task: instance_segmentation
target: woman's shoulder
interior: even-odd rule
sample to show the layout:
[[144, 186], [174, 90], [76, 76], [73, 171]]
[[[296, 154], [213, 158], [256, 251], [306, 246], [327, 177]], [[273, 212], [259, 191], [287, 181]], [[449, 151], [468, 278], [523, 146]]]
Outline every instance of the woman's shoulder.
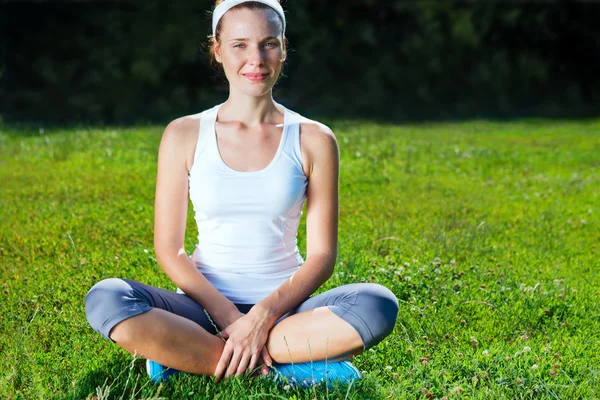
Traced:
[[291, 117], [291, 123], [296, 123], [300, 124], [301, 135], [307, 135], [305, 136], [315, 137], [315, 139], [331, 136], [335, 137], [333, 131], [325, 124], [316, 120], [308, 118], [301, 114], [293, 110], [287, 109]]
[[300, 146], [303, 156], [306, 161], [305, 170], [312, 171], [314, 163], [318, 160], [330, 160], [338, 157], [339, 151], [337, 140], [332, 130], [325, 124], [316, 120], [308, 118], [294, 111], [288, 109], [291, 116], [292, 123], [299, 123], [300, 127]]
[[213, 110], [216, 106], [201, 112], [182, 116], [174, 119], [166, 126], [162, 135], [160, 146], [166, 148], [167, 151], [185, 155], [185, 161], [186, 167], [189, 171], [193, 162], [194, 151], [196, 147], [199, 138], [200, 126], [203, 113]]
[[176, 146], [181, 148], [188, 145], [197, 138], [200, 125], [200, 119], [196, 118], [192, 115], [186, 115], [172, 120], [166, 127], [162, 135], [161, 145], [166, 142], [172, 146]]
[[167, 136], [174, 141], [187, 143], [189, 141], [195, 142], [198, 138], [202, 116], [206, 113], [212, 111], [219, 106], [215, 106], [198, 113], [186, 115], [176, 118], [169, 123], [164, 130], [163, 137]]

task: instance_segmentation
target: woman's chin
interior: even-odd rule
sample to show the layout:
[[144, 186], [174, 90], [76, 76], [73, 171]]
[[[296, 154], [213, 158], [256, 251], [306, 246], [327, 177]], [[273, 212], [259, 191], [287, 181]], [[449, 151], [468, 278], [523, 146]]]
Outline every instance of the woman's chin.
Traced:
[[241, 91], [248, 95], [260, 97], [272, 91], [273, 86], [264, 84], [262, 85], [251, 85], [250, 87], [246, 86], [245, 86]]

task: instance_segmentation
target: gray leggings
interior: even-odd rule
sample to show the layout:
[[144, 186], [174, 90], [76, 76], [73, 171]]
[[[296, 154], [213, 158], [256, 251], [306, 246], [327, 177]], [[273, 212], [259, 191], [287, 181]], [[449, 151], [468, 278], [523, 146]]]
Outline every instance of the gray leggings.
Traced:
[[[187, 295], [169, 291], [126, 279], [110, 278], [101, 281], [92, 287], [85, 298], [86, 317], [91, 326], [104, 337], [110, 340], [109, 334], [112, 328], [121, 321], [148, 311], [152, 308], [159, 308], [173, 313], [193, 321], [212, 334], [217, 333], [204, 311], [203, 307]], [[380, 284], [368, 283], [357, 283], [344, 285], [316, 295], [310, 296], [296, 307], [279, 318], [275, 324], [291, 315], [323, 306], [328, 306], [330, 310], [352, 326], [359, 334], [366, 350], [374, 346], [391, 333], [394, 327], [398, 311], [398, 300], [390, 290]], [[234, 304], [243, 313], [247, 313], [254, 304]]]

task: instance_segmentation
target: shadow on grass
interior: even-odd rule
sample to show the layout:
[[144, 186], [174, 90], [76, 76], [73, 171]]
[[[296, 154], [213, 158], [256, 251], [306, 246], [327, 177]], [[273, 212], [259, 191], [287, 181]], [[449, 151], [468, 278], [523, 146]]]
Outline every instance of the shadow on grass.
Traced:
[[380, 386], [370, 379], [365, 379], [355, 382], [351, 386], [341, 385], [335, 385], [331, 388], [327, 388], [323, 385], [311, 388], [296, 388], [284, 385], [280, 386], [268, 379], [260, 379], [245, 377], [239, 377], [231, 378], [217, 384], [210, 377], [187, 374], [174, 375], [167, 384], [158, 384], [152, 381], [147, 377], [145, 369], [145, 360], [140, 358], [132, 358], [125, 354], [118, 354], [109, 359], [104, 361], [100, 367], [89, 372], [78, 382], [71, 392], [65, 395], [64, 399], [169, 399], [192, 398], [231, 399], [255, 398], [260, 397], [286, 399], [292, 397], [303, 399], [384, 399], [384, 395], [380, 391]]
[[[113, 355], [110, 359], [103, 360], [99, 368], [89, 371], [82, 379], [78, 381], [74, 389], [66, 395], [65, 399], [77, 399], [96, 398], [100, 399], [111, 398], [128, 398], [135, 397], [135, 392], [148, 381], [144, 371], [141, 359], [132, 359], [124, 355]], [[100, 360], [101, 357], [95, 357]]]

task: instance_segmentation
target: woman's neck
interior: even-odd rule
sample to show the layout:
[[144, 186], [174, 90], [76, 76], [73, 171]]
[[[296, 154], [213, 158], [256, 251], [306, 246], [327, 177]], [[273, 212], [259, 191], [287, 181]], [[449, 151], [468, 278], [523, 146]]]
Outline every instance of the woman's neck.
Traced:
[[272, 96], [272, 91], [261, 97], [251, 96], [242, 93], [230, 91], [230, 96], [221, 108], [220, 117], [226, 121], [238, 121], [249, 128], [258, 127], [264, 124], [271, 124], [275, 125], [281, 123], [283, 117], [280, 110], [277, 108]]

